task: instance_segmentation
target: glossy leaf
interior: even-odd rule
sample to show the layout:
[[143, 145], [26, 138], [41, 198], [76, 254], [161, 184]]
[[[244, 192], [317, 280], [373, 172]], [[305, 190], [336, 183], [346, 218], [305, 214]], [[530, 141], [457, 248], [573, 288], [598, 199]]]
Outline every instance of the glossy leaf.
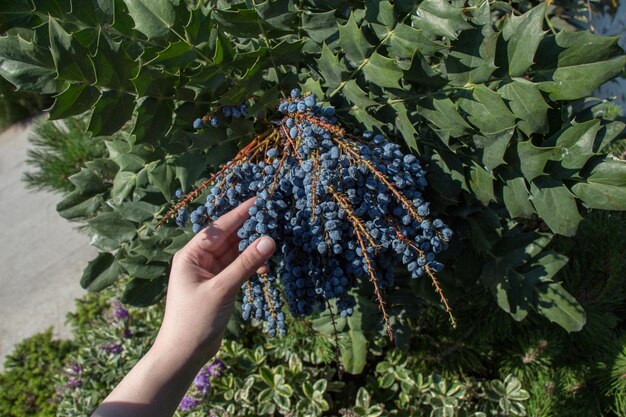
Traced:
[[547, 111], [549, 107], [536, 85], [523, 79], [514, 79], [513, 81], [499, 88], [498, 92], [507, 103], [518, 120], [517, 127], [528, 136], [535, 133], [539, 133], [544, 134], [548, 132], [548, 128]]
[[170, 33], [170, 30], [174, 25], [176, 21], [176, 11], [170, 0], [124, 0], [130, 14], [135, 24], [135, 29], [142, 33], [149, 39], [155, 39], [167, 37]]
[[71, 81], [76, 81], [88, 84], [94, 84], [96, 80], [95, 68], [86, 48], [81, 45], [73, 36], [66, 32], [56, 19], [50, 18], [49, 23], [50, 49], [57, 71], [59, 78]]
[[520, 16], [516, 16], [512, 14], [503, 29], [503, 37], [507, 44], [508, 72], [511, 77], [521, 76], [531, 66], [538, 47], [545, 33], [542, 29], [544, 17], [546, 12], [547, 3], [542, 3]]
[[58, 83], [55, 79], [56, 75], [54, 63], [52, 56], [49, 51], [43, 48], [25, 40], [18, 36], [10, 36], [0, 37], [0, 75], [5, 78], [16, 86], [18, 90], [30, 90], [44, 94], [53, 93], [58, 91]]
[[118, 278], [121, 272], [114, 261], [114, 256], [109, 253], [99, 253], [95, 259], [89, 262], [83, 273], [80, 283], [82, 287], [90, 291], [98, 292], [112, 285]]

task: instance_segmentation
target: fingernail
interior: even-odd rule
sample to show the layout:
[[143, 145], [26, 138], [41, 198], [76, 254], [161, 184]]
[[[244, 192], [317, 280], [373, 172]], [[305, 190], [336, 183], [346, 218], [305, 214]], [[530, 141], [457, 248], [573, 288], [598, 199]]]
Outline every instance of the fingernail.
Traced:
[[267, 256], [273, 253], [275, 246], [274, 242], [271, 238], [263, 237], [258, 243], [256, 247], [259, 252], [264, 256]]

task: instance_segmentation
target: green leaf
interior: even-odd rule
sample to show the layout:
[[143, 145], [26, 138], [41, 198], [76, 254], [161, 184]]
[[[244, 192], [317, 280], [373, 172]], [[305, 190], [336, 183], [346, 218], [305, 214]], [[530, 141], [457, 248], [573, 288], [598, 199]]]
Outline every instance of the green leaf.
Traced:
[[363, 66], [362, 71], [366, 80], [373, 84], [383, 88], [400, 88], [400, 80], [403, 75], [402, 71], [394, 60], [383, 56], [376, 52], [370, 56], [370, 57], [366, 64]]
[[95, 27], [113, 23], [114, 13], [114, 0], [81, 0], [80, 3], [74, 0], [72, 7], [71, 15], [82, 22], [90, 26]]
[[132, 279], [126, 285], [121, 301], [126, 304], [139, 307], [144, 307], [152, 305], [158, 302], [162, 298], [165, 293], [167, 279], [163, 278], [151, 280], [137, 279], [138, 278]]
[[2, 9], [0, 12], [0, 33], [5, 33], [9, 30], [15, 27], [29, 27], [33, 25], [33, 21], [35, 17], [32, 11], [33, 5], [27, 0], [14, 0], [9, 2], [4, 2]]
[[359, 86], [355, 80], [348, 80], [345, 84], [342, 90], [343, 95], [352, 103], [357, 106], [362, 108], [366, 108], [378, 104], [367, 95]]
[[176, 21], [176, 11], [170, 0], [124, 0], [130, 14], [135, 24], [135, 29], [144, 34], [149, 39], [155, 39], [167, 37]]
[[134, 96], [120, 91], [108, 90], [110, 91], [104, 91], [95, 106], [89, 121], [88, 130], [95, 136], [104, 136], [111, 135], [117, 132], [132, 116], [135, 105]]
[[540, 69], [555, 69], [559, 67], [566, 67], [603, 61], [623, 53], [618, 45], [619, 37], [615, 36], [611, 37], [596, 35], [587, 30], [583, 31], [567, 31], [563, 30], [554, 35], [550, 35], [544, 38], [540, 46], [542, 53], [536, 56], [537, 66]]
[[161, 207], [160, 206], [143, 201], [138, 201], [134, 202], [125, 202], [118, 206], [113, 207], [120, 214], [123, 219], [133, 221], [131, 222], [139, 223], [143, 222], [154, 217], [155, 213], [157, 213]]
[[97, 102], [100, 97], [100, 92], [97, 88], [83, 84], [70, 84], [64, 91], [55, 97], [55, 101], [49, 112], [49, 120], [57, 120], [84, 113], [91, 108]]
[[611, 185], [614, 186], [626, 187], [626, 161], [622, 160], [612, 159], [606, 158], [592, 167], [590, 173], [586, 178], [587, 181], [591, 183]]
[[390, 57], [398, 59], [411, 59], [417, 51], [424, 56], [431, 56], [441, 51], [450, 48], [446, 44], [434, 41], [423, 35], [422, 31], [411, 27], [403, 23], [399, 23], [394, 27], [393, 31], [389, 33], [389, 37], [386, 43]]
[[207, 171], [206, 160], [205, 155], [200, 151], [195, 151], [185, 152], [178, 157], [175, 162], [175, 167], [176, 178], [181, 182], [181, 189], [186, 191], [191, 189], [192, 184], [201, 177], [201, 174]]
[[324, 12], [315, 13], [310, 10], [306, 9], [302, 13], [302, 29], [313, 41], [319, 44], [325, 43], [326, 44], [330, 43], [333, 39], [332, 39], [338, 31], [337, 19], [335, 15], [335, 10], [332, 10]]
[[538, 177], [538, 178], [531, 183], [531, 201], [541, 219], [545, 221], [548, 226], [553, 232], [566, 236], [575, 236], [579, 223], [582, 218], [579, 213], [574, 195], [569, 191], [561, 181], [546, 176]]
[[535, 280], [536, 276], [526, 276], [514, 269], [527, 262], [540, 253], [550, 242], [552, 237], [534, 232], [527, 233], [514, 233], [505, 237], [494, 245], [495, 258], [484, 265], [481, 274], [481, 279], [488, 287], [496, 299], [499, 306], [505, 311], [512, 315], [514, 319], [519, 321], [525, 318], [534, 304]]
[[236, 52], [231, 44], [230, 40], [228, 39], [220, 33], [216, 37], [215, 52], [213, 57], [213, 61], [214, 65], [221, 65], [225, 63], [231, 63], [235, 56]]
[[469, 169], [469, 179], [468, 184], [470, 188], [479, 201], [485, 205], [487, 205], [492, 201], [496, 201], [494, 190], [494, 181], [491, 173], [479, 165], [473, 162], [471, 167]]
[[537, 283], [541, 282], [543, 283], [551, 281], [554, 276], [567, 264], [568, 260], [566, 256], [557, 253], [553, 251], [545, 251], [533, 258], [524, 275], [524, 278]]
[[121, 204], [132, 192], [135, 187], [136, 183], [136, 179], [137, 175], [133, 172], [119, 171], [113, 181], [113, 186], [111, 190], [111, 196], [113, 203], [117, 204]]
[[519, 120], [517, 124], [520, 130], [528, 136], [534, 133], [539, 133], [544, 134], [548, 132], [547, 110], [550, 108], [541, 94], [536, 84], [522, 79], [516, 78], [511, 82], [499, 88], [498, 92], [508, 103], [515, 116]]
[[437, 36], [446, 37], [450, 39], [455, 39], [458, 32], [462, 30], [471, 28], [471, 26], [464, 18], [463, 8], [453, 6], [448, 0], [426, 0], [421, 2], [415, 14], [416, 16], [413, 20], [413, 26], [419, 29], [422, 29], [424, 33], [433, 36]]
[[118, 278], [120, 274], [120, 270], [114, 262], [114, 256], [109, 253], [99, 253], [96, 258], [89, 262], [83, 273], [80, 282], [81, 286], [89, 291], [98, 292], [112, 285]]
[[463, 167], [457, 156], [449, 152], [437, 152], [432, 157], [432, 164], [428, 165], [429, 180], [429, 184], [440, 194], [441, 198], [448, 200], [452, 202], [457, 202], [462, 189], [465, 183], [465, 176]]
[[162, 193], [166, 200], [169, 200], [175, 191], [175, 185], [174, 181], [175, 175], [175, 168], [171, 163], [163, 161], [158, 161], [147, 168], [148, 175], [150, 182], [156, 186]]
[[573, 193], [584, 202], [586, 207], [607, 210], [626, 210], [626, 162], [615, 160], [604, 160], [593, 167], [590, 174], [586, 178], [586, 182], [582, 182], [575, 184], [572, 188]]
[[495, 134], [474, 135], [474, 143], [482, 150], [481, 161], [486, 168], [492, 170], [505, 163], [504, 158], [503, 158], [509, 143], [515, 130], [511, 129], [506, 131]]
[[93, 57], [93, 61], [96, 73], [96, 85], [115, 90], [128, 90], [132, 91], [133, 85], [130, 80], [136, 76], [139, 68], [138, 63], [133, 60], [122, 46], [121, 42], [116, 42], [106, 36], [101, 32], [98, 41], [98, 49]]
[[408, 116], [406, 107], [401, 103], [397, 103], [392, 105], [393, 109], [396, 110], [396, 117], [394, 123], [397, 128], [400, 132], [406, 144], [412, 149], [417, 150], [417, 145], [416, 138], [418, 134]]
[[469, 114], [468, 119], [473, 124], [483, 133], [497, 133], [509, 129], [515, 125], [515, 117], [510, 111], [498, 93], [491, 90], [483, 85], [478, 85], [473, 89], [471, 98], [467, 97], [463, 97], [458, 100], [459, 106]]
[[546, 11], [547, 3], [543, 2], [529, 11], [520, 16], [510, 15], [510, 19], [506, 21], [502, 32], [503, 38], [507, 43], [508, 72], [511, 77], [515, 77], [523, 75], [528, 68], [532, 65], [534, 56], [541, 41], [546, 32], [542, 31], [544, 18]]
[[562, 66], [553, 71], [545, 71], [537, 72], [535, 79], [542, 82], [538, 84], [540, 89], [548, 93], [551, 100], [574, 100], [591, 95], [595, 89], [621, 72], [626, 64], [626, 56], [619, 56], [608, 60], [585, 64], [566, 66]]
[[132, 133], [136, 138], [135, 143], [156, 143], [168, 134], [172, 125], [173, 115], [173, 101], [170, 99], [165, 99], [150, 97], [145, 97], [139, 101], [137, 108], [137, 118]]
[[430, 101], [422, 101], [418, 107], [419, 114], [435, 125], [439, 130], [447, 132], [452, 137], [461, 137], [468, 134], [472, 131], [471, 127], [459, 113], [456, 105], [449, 97], [443, 98], [435, 98]]
[[265, 25], [271, 29], [284, 30], [290, 30], [296, 21], [297, 15], [291, 0], [268, 0], [254, 5], [255, 9]]
[[389, 1], [369, 0], [365, 0], [365, 20], [369, 23], [376, 34], [381, 39], [388, 35], [396, 27], [397, 21], [394, 11], [394, 6]]
[[522, 176], [514, 175], [513, 171], [509, 171], [504, 178], [503, 193], [503, 200], [511, 218], [529, 218], [536, 212], [529, 200], [530, 194], [526, 182]]
[[551, 321], [558, 324], [569, 332], [581, 331], [586, 322], [586, 313], [582, 307], [575, 298], [562, 287], [560, 283], [550, 283], [537, 287], [537, 307], [538, 312]]
[[602, 126], [599, 120], [592, 120], [575, 124], [562, 130], [549, 140], [549, 143], [553, 143], [556, 139], [555, 145], [564, 148], [563, 156], [560, 159], [561, 165], [565, 168], [580, 170], [594, 154], [597, 134]]
[[116, 212], [101, 212], [94, 218], [88, 221], [89, 230], [92, 232], [119, 243], [133, 239], [136, 234], [136, 226], [131, 222], [123, 220]]
[[237, 37], [257, 37], [262, 31], [261, 21], [255, 9], [250, 9], [242, 8], [237, 10], [232, 10], [214, 9], [212, 12], [215, 20], [224, 31]]
[[450, 50], [450, 56], [446, 62], [447, 76], [453, 86], [463, 86], [483, 83], [489, 80], [496, 68], [495, 59], [497, 40], [501, 33], [490, 30], [490, 25], [482, 27], [483, 29], [468, 30], [461, 32], [458, 39], [452, 43]]
[[18, 36], [5, 36], [0, 38], [0, 75], [16, 86], [18, 90], [28, 90], [44, 94], [57, 93], [59, 84], [55, 79], [56, 75], [54, 62], [50, 53], [47, 49], [40, 47], [33, 43], [25, 40]]
[[50, 49], [57, 71], [59, 78], [71, 81], [77, 81], [91, 85], [95, 83], [96, 79], [96, 75], [93, 63], [86, 48], [81, 45], [72, 35], [68, 34], [56, 20], [57, 19], [50, 18], [48, 23], [49, 27]]
[[341, 64], [337, 56], [333, 54], [326, 44], [323, 44], [320, 58], [316, 59], [319, 70], [324, 80], [324, 85], [329, 89], [334, 89], [342, 83], [343, 74], [348, 71], [342, 61]]
[[188, 41], [190, 45], [194, 45], [201, 50], [210, 37], [210, 33], [213, 28], [209, 15], [205, 8], [198, 4], [196, 7], [191, 9], [190, 12], [189, 20], [184, 28], [185, 33], [185, 37]]
[[165, 264], [158, 262], [148, 262], [144, 257], [133, 257], [131, 258], [122, 259], [117, 262], [131, 277], [151, 280], [165, 276], [168, 266]]
[[516, 156], [519, 160], [520, 169], [527, 181], [530, 181], [543, 174], [544, 168], [548, 160], [558, 158], [561, 154], [561, 147], [536, 147], [530, 139], [529, 141], [517, 142], [517, 152]]
[[357, 25], [354, 12], [350, 14], [350, 15], [345, 25], [339, 24], [339, 32], [340, 44], [344, 52], [347, 59], [351, 62], [354, 67], [358, 67], [369, 55], [373, 48], [367, 40], [364, 35], [361, 28]]
[[361, 373], [366, 365], [367, 349], [367, 340], [362, 332], [353, 330], [349, 330], [346, 334], [346, 337], [342, 339], [340, 344], [341, 362], [346, 372], [352, 374], [356, 375]]

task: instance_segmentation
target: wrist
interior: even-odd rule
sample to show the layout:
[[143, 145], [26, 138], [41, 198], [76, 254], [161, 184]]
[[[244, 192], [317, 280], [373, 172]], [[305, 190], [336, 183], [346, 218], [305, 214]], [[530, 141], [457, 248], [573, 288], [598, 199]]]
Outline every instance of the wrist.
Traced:
[[161, 364], [159, 365], [171, 369], [175, 369], [184, 374], [190, 373], [193, 378], [203, 365], [210, 359], [197, 348], [192, 348], [181, 343], [177, 344], [169, 343], [157, 337], [154, 343], [146, 355], [150, 361]]

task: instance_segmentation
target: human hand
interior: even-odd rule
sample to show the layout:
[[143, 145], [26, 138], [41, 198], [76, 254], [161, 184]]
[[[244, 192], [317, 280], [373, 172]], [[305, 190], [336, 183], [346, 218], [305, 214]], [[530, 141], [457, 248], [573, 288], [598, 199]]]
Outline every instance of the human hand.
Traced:
[[217, 353], [223, 332], [233, 311], [237, 293], [243, 283], [257, 271], [264, 272], [267, 267], [263, 265], [275, 251], [275, 243], [270, 237], [261, 237], [239, 254], [237, 231], [249, 216], [248, 210], [254, 203], [254, 199], [250, 199], [217, 220], [196, 235], [188, 244], [175, 254], [172, 265], [168, 287], [164, 318], [153, 348], [164, 351], [173, 351], [196, 359], [201, 366]]

